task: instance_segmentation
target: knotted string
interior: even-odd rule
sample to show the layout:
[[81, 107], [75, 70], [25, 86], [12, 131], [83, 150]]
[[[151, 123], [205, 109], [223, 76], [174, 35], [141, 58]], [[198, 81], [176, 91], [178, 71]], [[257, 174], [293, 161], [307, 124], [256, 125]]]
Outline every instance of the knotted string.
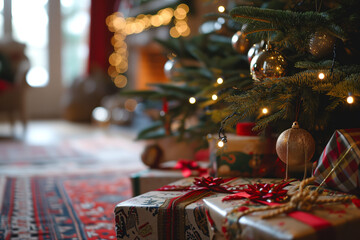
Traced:
[[[351, 200], [357, 198], [354, 196], [343, 196], [332, 198], [323, 199], [319, 199], [320, 194], [318, 190], [313, 191], [305, 187], [307, 185], [315, 180], [315, 176], [304, 180], [300, 183], [298, 192], [293, 195], [288, 203], [284, 204], [266, 206], [257, 208], [248, 209], [242, 212], [239, 218], [243, 216], [254, 212], [270, 210], [276, 210], [261, 216], [262, 219], [270, 218], [279, 215], [279, 214], [292, 212], [297, 210], [302, 211], [310, 212], [316, 204], [333, 203], [343, 203]], [[234, 209], [235, 212], [239, 209]]]

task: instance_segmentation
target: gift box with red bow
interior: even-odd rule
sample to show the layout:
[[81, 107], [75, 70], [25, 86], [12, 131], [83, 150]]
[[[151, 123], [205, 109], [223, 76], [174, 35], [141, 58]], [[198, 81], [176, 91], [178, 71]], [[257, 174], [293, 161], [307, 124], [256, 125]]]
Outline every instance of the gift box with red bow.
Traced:
[[298, 186], [300, 182], [286, 182], [278, 180], [261, 179], [260, 181], [255, 179], [250, 179], [251, 183], [242, 191], [235, 194], [206, 199], [204, 201], [206, 207], [210, 233], [210, 239], [242, 239], [246, 240], [255, 239], [337, 239], [357, 239], [360, 235], [360, 230], [359, 226], [360, 220], [359, 200], [348, 194], [321, 189], [321, 191], [316, 192], [317, 186], [311, 185], [303, 188]]
[[195, 161], [182, 159], [178, 161], [169, 161], [161, 164], [160, 168], [154, 169], [148, 169], [132, 174], [130, 178], [133, 192], [133, 197], [159, 188], [170, 183], [189, 177], [200, 177], [208, 175], [208, 169], [209, 161]]
[[225, 179], [208, 177], [200, 178], [186, 178], [153, 191], [138, 196], [118, 204], [115, 209], [115, 218], [117, 239], [179, 239], [209, 239], [209, 230], [203, 200], [219, 196], [224, 196], [234, 193], [239, 192], [247, 182], [238, 178]]
[[329, 141], [314, 168], [313, 174], [316, 178], [316, 182], [320, 184], [325, 178], [324, 186], [337, 190], [350, 193], [359, 194], [360, 192], [360, 173], [359, 169], [360, 165], [360, 128], [356, 129], [344, 129], [336, 130]]

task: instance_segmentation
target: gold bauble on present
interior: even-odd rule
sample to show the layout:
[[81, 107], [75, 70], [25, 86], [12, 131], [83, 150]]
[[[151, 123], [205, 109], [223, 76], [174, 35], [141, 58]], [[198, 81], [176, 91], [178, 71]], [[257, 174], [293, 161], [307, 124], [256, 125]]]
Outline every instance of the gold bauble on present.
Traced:
[[263, 50], [253, 57], [250, 64], [250, 69], [253, 80], [257, 81], [261, 81], [266, 78], [277, 78], [281, 77], [285, 75], [287, 66], [288, 64], [284, 57], [283, 58], [282, 54], [277, 51], [271, 49], [269, 50]]
[[250, 42], [249, 40], [243, 32], [244, 31], [237, 31], [232, 37], [231, 41], [233, 49], [237, 52], [241, 54], [244, 54], [248, 52], [250, 47]]
[[333, 53], [334, 45], [336, 41], [336, 37], [325, 32], [316, 32], [310, 37], [309, 44], [309, 52], [314, 56], [318, 58], [326, 57], [331, 55]]
[[292, 128], [288, 129], [281, 133], [277, 140], [276, 145], [276, 151], [279, 158], [285, 163], [290, 166], [302, 166], [306, 165], [306, 163], [310, 161], [314, 154], [315, 150], [315, 142], [313, 138], [309, 132], [299, 127], [298, 122], [295, 121], [292, 126]]

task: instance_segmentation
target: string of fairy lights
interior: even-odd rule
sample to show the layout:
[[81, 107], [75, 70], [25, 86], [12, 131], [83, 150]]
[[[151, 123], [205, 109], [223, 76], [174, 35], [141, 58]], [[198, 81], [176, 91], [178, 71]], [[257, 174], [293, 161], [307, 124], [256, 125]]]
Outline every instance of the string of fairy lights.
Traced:
[[[113, 32], [114, 34], [111, 40], [111, 43], [114, 49], [113, 53], [110, 55], [109, 60], [110, 66], [108, 69], [108, 73], [117, 88], [124, 88], [128, 82], [126, 75], [125, 75], [128, 69], [128, 58], [129, 54], [127, 48], [126, 37], [134, 34], [138, 34], [151, 28], [155, 28], [167, 25], [174, 24], [169, 30], [169, 35], [174, 38], [190, 36], [190, 29], [188, 25], [188, 17], [189, 9], [188, 5], [182, 3], [174, 8], [169, 7], [161, 9], [155, 14], [140, 14], [135, 17], [129, 17], [125, 18], [121, 12], [116, 12], [107, 17], [106, 21], [109, 31]], [[354, 104], [354, 98], [350, 92], [345, 100], [349, 104]], [[260, 114], [265, 115], [270, 114], [270, 109], [266, 107], [260, 108]], [[318, 75], [318, 79], [323, 80], [326, 78], [326, 74], [321, 71]], [[219, 86], [224, 83], [224, 79], [222, 77], [218, 77], [216, 82]], [[221, 5], [217, 8], [219, 13], [224, 13], [227, 9]], [[189, 104], [195, 104], [197, 101], [195, 97], [189, 97]], [[221, 138], [218, 142], [218, 147], [224, 147], [224, 142]], [[214, 101], [218, 100], [218, 95], [214, 94], [210, 97]]]
[[151, 28], [155, 28], [167, 25], [173, 23], [173, 26], [169, 30], [170, 36], [174, 38], [190, 36], [190, 28], [188, 25], [188, 17], [189, 9], [188, 5], [182, 3], [173, 8], [169, 7], [161, 9], [155, 14], [140, 14], [135, 17], [129, 17], [125, 18], [121, 12], [116, 12], [107, 17], [106, 21], [109, 31], [113, 32], [114, 34], [111, 40], [111, 43], [114, 49], [113, 53], [109, 57], [110, 66], [108, 69], [108, 74], [112, 79], [116, 87], [123, 88], [127, 85], [128, 81], [127, 77], [125, 75], [128, 69], [128, 58], [129, 54], [127, 48], [126, 37], [134, 34], [138, 34]]

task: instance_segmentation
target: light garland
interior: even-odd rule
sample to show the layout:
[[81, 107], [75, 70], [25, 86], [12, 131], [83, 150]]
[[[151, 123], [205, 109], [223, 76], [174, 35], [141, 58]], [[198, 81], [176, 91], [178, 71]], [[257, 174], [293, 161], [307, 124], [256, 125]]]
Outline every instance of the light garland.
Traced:
[[270, 113], [269, 112], [268, 108], [264, 107], [265, 108], [262, 108], [261, 112], [266, 115], [266, 114]]
[[348, 104], [353, 104], [354, 103], [354, 99], [353, 96], [349, 95], [346, 100]]
[[225, 7], [221, 5], [221, 6], [218, 7], [218, 11], [221, 13], [224, 13], [225, 11]]
[[222, 140], [220, 140], [217, 142], [217, 146], [220, 148], [223, 148], [225, 144]]
[[321, 81], [322, 80], [325, 78], [325, 74], [322, 72], [321, 71], [318, 75], [318, 77]]
[[196, 102], [196, 98], [194, 97], [190, 97], [189, 100], [190, 105], [191, 104], [195, 104]]
[[168, 25], [173, 21], [174, 22], [174, 26], [170, 28], [169, 33], [171, 37], [175, 38], [188, 36], [190, 33], [190, 29], [187, 22], [188, 18], [187, 17], [189, 11], [189, 7], [185, 4], [180, 4], [175, 8], [166, 8], [159, 10], [155, 15], [147, 14], [141, 14], [135, 17], [131, 17], [125, 18], [122, 13], [116, 12], [106, 18], [106, 23], [110, 32], [115, 33], [111, 40], [114, 51], [109, 58], [110, 67], [108, 69], [108, 75], [112, 78], [115, 85], [119, 88], [124, 88], [127, 84], [127, 78], [124, 74], [128, 69], [128, 54], [127, 45], [125, 41], [128, 35], [138, 34], [146, 30], [163, 26]]

